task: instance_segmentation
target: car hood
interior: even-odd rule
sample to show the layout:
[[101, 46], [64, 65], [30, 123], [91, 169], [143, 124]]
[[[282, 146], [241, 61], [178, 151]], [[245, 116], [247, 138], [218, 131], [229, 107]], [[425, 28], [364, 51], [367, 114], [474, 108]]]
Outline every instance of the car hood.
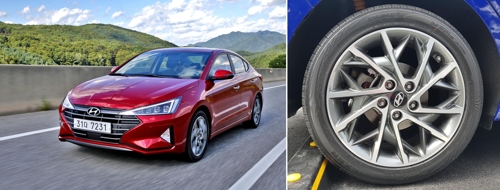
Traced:
[[104, 108], [122, 109], [127, 110], [144, 106], [169, 100], [181, 96], [183, 92], [198, 85], [198, 79], [181, 79], [167, 78], [149, 77], [131, 76], [127, 77], [123, 76], [104, 76], [83, 83], [74, 88], [68, 97], [71, 103], [75, 105], [92, 106]]

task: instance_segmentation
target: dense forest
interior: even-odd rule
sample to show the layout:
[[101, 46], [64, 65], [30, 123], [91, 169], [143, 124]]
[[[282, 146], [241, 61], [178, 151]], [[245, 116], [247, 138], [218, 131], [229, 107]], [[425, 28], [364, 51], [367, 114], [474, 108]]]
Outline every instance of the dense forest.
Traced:
[[235, 51], [240, 51], [259, 52], [264, 51], [277, 45], [285, 42], [286, 36], [280, 33], [271, 31], [245, 32], [241, 32], [238, 31], [227, 34], [224, 34], [211, 39], [205, 42], [201, 42], [193, 44], [187, 46], [202, 47], [209, 47], [229, 49]]
[[250, 64], [256, 68], [266, 68], [281, 67], [283, 66], [271, 65], [269, 64], [272, 60], [277, 58], [280, 59], [285, 59], [285, 63], [286, 61], [286, 45], [287, 44], [284, 43], [277, 45], [264, 51], [253, 53], [254, 52], [244, 51], [237, 51], [237, 53], [243, 56]]
[[[112, 66], [119, 65], [137, 54], [147, 50], [159, 48], [176, 47], [174, 44], [151, 35], [131, 30], [108, 24], [89, 24], [80, 26], [60, 25], [31, 25], [9, 24], [0, 22], [0, 64], [52, 65], [71, 65], [94, 66]], [[268, 68], [271, 60], [285, 54], [286, 47], [285, 43], [283, 43], [260, 52], [237, 51], [243, 56], [256, 68]]]
[[18, 64], [41, 65], [77, 65], [110, 66], [119, 65], [133, 56], [146, 50], [165, 47], [174, 47], [177, 45], [150, 35], [112, 25], [96, 24], [89, 24], [80, 26], [58, 25], [31, 25], [9, 24], [0, 22], [0, 64]]

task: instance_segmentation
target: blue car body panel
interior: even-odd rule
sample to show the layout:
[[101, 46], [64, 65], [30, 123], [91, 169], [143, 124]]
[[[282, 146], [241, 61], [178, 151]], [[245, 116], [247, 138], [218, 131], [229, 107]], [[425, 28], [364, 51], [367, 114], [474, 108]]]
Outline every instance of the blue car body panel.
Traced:
[[[498, 52], [497, 52], [500, 57], [500, 0], [464, 0], [479, 16], [482, 20], [489, 31], [495, 42]], [[295, 31], [306, 17], [314, 8], [321, 0], [288, 0], [288, 43], [291, 40]], [[495, 114], [494, 121], [500, 121], [500, 101], [497, 106], [497, 110]]]

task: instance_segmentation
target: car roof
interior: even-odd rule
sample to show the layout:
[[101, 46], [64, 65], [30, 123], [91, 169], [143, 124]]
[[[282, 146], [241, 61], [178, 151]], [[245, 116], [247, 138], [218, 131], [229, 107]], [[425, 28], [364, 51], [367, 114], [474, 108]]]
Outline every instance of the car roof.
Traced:
[[229, 50], [217, 48], [213, 48], [197, 47], [174, 47], [172, 48], [165, 48], [150, 50], [150, 52], [154, 52], [158, 51], [165, 52], [212, 52], [216, 51], [219, 52], [233, 52]]

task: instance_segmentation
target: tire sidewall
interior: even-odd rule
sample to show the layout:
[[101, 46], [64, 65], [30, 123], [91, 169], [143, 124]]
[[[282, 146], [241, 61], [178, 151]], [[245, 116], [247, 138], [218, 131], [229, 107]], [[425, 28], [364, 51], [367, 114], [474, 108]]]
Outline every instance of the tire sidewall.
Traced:
[[[350, 174], [370, 182], [381, 183], [405, 183], [419, 180], [435, 173], [458, 157], [467, 145], [475, 131], [480, 117], [482, 105], [482, 84], [480, 72], [472, 50], [459, 33], [445, 21], [432, 15], [408, 6], [394, 7], [386, 7], [382, 6], [359, 12], [331, 30], [316, 49], [309, 63], [307, 76], [304, 82], [304, 106], [308, 118], [310, 131], [317, 142], [320, 149], [330, 161]], [[455, 134], [444, 148], [429, 159], [414, 165], [397, 168], [390, 168], [374, 165], [357, 157], [347, 149], [334, 133], [327, 114], [326, 101], [326, 96], [328, 80], [335, 63], [346, 49], [359, 38], [374, 31], [392, 27], [400, 27], [414, 29], [430, 35], [444, 45], [452, 54], [456, 60], [461, 70], [465, 86], [466, 104], [462, 120]]]

